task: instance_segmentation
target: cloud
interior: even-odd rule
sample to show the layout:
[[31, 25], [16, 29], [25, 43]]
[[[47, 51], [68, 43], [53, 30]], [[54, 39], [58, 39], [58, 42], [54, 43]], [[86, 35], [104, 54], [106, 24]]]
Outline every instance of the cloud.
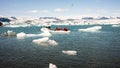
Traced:
[[95, 11], [98, 13], [108, 13], [108, 11], [104, 9], [100, 9]]
[[31, 13], [48, 13], [50, 11], [46, 10], [31, 10], [27, 12]]
[[38, 10], [31, 10], [28, 12], [33, 13], [38, 13], [40, 11]]
[[67, 9], [58, 8], [53, 11], [57, 12], [64, 12], [69, 10]]
[[40, 10], [41, 13], [48, 13], [50, 11], [46, 10]]
[[83, 10], [89, 13], [98, 13], [103, 14], [108, 13], [108, 10], [104, 9], [97, 9], [87, 8]]
[[91, 12], [94, 11], [94, 10], [90, 8], [85, 8], [87, 9], [83, 9], [87, 12]]
[[112, 13], [116, 16], [120, 16], [120, 10], [115, 10], [111, 11], [115, 13]]
[[115, 10], [118, 12], [120, 12], [120, 10]]

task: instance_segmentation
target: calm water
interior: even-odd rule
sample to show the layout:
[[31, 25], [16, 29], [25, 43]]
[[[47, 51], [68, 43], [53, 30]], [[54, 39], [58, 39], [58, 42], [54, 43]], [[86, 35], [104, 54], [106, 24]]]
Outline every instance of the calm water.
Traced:
[[[37, 39], [42, 37], [28, 37], [24, 39], [17, 39], [15, 36], [11, 37], [0, 36], [0, 68], [48, 68], [50, 62], [51, 63], [56, 64], [58, 68], [120, 68], [120, 27], [113, 27], [110, 25], [102, 25], [101, 24], [102, 28], [100, 32], [78, 32], [78, 29], [83, 28], [92, 27], [91, 26], [84, 26], [58, 26], [61, 27], [65, 27], [69, 28], [72, 32], [69, 34], [51, 34], [53, 35], [49, 38], [58, 42], [58, 45], [56, 46], [43, 46], [37, 45], [32, 42], [32, 40]], [[39, 34], [40, 32], [40, 28], [42, 27], [32, 26], [30, 27], [22, 27], [16, 28], [4, 27], [0, 27], [0, 34], [7, 31], [8, 30], [12, 30], [16, 32], [16, 33], [23, 32], [28, 33]], [[64, 50], [74, 50], [78, 52], [76, 56], [72, 56], [64, 54], [61, 51]], [[53, 30], [56, 26], [52, 26]]]

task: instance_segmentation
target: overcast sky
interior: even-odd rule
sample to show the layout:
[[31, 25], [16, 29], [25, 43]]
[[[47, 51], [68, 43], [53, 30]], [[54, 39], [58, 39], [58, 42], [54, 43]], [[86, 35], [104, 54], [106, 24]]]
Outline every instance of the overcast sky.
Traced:
[[0, 0], [0, 15], [4, 16], [8, 16], [25, 17], [34, 17], [51, 16], [55, 17], [62, 16], [72, 16], [70, 17], [79, 16], [120, 16], [120, 0]]

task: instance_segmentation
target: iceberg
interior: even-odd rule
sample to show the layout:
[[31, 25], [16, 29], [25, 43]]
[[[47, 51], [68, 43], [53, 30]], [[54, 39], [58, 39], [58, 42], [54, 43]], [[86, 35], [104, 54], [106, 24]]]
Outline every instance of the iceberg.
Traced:
[[48, 32], [51, 31], [47, 28], [41, 28], [40, 31], [43, 32]]
[[55, 64], [49, 63], [49, 68], [57, 68], [57, 66]]
[[17, 35], [18, 40], [19, 39], [24, 39], [26, 36], [27, 35], [23, 32], [19, 33]]
[[6, 32], [1, 34], [1, 36], [16, 36], [16, 33], [14, 31], [10, 30], [9, 30]]
[[24, 39], [26, 37], [32, 37], [39, 36], [44, 37], [48, 37], [52, 36], [51, 33], [47, 32], [44, 32], [40, 34], [27, 34], [23, 32], [19, 33], [17, 35], [18, 40], [19, 39]]
[[26, 34], [26, 37], [30, 37], [41, 36], [40, 34]]
[[48, 37], [52, 36], [50, 32], [46, 31], [45, 31], [39, 35], [42, 36]]
[[50, 45], [54, 46], [59, 44], [54, 40], [49, 39], [49, 37], [43, 37], [45, 38], [36, 39], [31, 42], [38, 44], [39, 45], [47, 46]]
[[103, 28], [100, 26], [96, 26], [92, 27], [84, 29], [78, 29], [78, 31], [85, 32], [97, 32], [101, 30]]
[[24, 27], [28, 27], [32, 25], [28, 24], [21, 24], [23, 25], [19, 24], [17, 25], [13, 24], [15, 25], [6, 25], [3, 27], [9, 27], [13, 28]]
[[48, 42], [49, 44], [55, 46], [53, 45], [58, 45], [58, 43], [54, 40], [49, 40]]
[[77, 55], [77, 51], [70, 50], [64, 51], [63, 49], [62, 53], [69, 55]]
[[112, 25], [112, 27], [120, 27], [120, 23], [119, 25]]
[[49, 38], [47, 37], [42, 38], [33, 40], [33, 42], [38, 44], [48, 42]]
[[15, 36], [17, 34], [11, 30], [8, 30], [7, 33], [8, 36]]

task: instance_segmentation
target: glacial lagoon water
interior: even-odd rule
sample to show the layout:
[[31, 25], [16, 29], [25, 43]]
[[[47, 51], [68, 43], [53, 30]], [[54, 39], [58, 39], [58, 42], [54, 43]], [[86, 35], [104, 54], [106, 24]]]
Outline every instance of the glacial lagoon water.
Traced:
[[[81, 32], [77, 30], [80, 29], [86, 29], [86, 28], [95, 26], [97, 25], [82, 25], [56, 26], [52, 26], [52, 29], [55, 29], [55, 27], [66, 27], [71, 30], [71, 33], [67, 34], [51, 34], [53, 35], [49, 38], [53, 40], [54, 40], [59, 44], [55, 46], [49, 46], [51, 45], [45, 46], [39, 45], [32, 42], [32, 40], [41, 38], [43, 38], [38, 36], [32, 37], [27, 37], [23, 39], [19, 39], [15, 36], [0, 36], [0, 68], [49, 68], [49, 63], [53, 63], [54, 64], [59, 68], [120, 68], [120, 27], [112, 27], [112, 25], [98, 25], [102, 27], [102, 29], [98, 32]], [[37, 34], [41, 33], [40, 30], [43, 27], [41, 26], [31, 26], [27, 27], [18, 27], [14, 28], [10, 27], [0, 27], [0, 34], [1, 34], [8, 31], [8, 30], [12, 30], [17, 33], [23, 32], [29, 34]], [[77, 55], [68, 55], [61, 52], [64, 50], [72, 50], [77, 51]]]

